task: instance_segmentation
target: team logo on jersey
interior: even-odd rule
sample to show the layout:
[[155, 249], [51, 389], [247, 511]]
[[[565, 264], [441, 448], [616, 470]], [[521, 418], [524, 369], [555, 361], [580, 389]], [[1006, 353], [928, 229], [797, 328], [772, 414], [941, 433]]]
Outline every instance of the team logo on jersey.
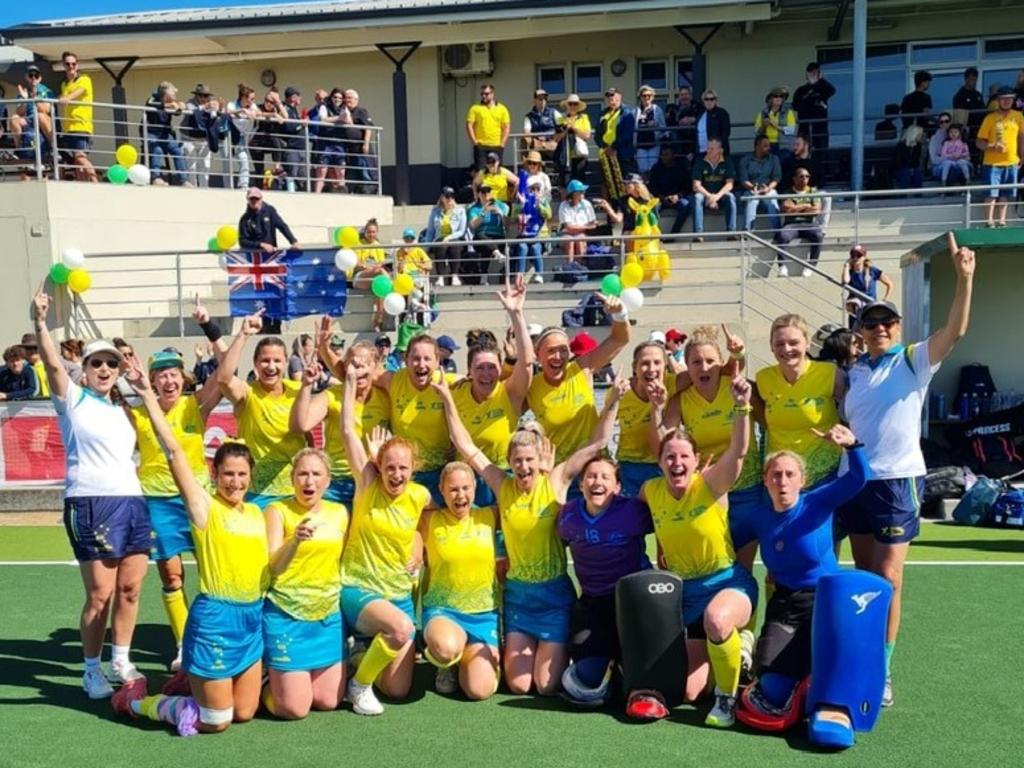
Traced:
[[652, 583], [648, 585], [648, 592], [651, 594], [672, 594], [675, 590], [676, 587], [674, 583], [670, 582], [661, 582], [657, 583]]
[[855, 615], [859, 615], [865, 612], [871, 602], [877, 598], [883, 593], [880, 591], [873, 591], [852, 595], [850, 599], [859, 607]]

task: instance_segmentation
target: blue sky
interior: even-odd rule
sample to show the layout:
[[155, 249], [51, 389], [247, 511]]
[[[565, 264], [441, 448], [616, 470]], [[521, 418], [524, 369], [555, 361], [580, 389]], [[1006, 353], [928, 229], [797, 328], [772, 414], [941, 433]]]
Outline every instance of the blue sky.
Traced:
[[122, 12], [184, 8], [220, 7], [279, 4], [288, 0], [144, 0], [48, 0], [43, 3], [30, 3], [13, 0], [3, 0], [0, 4], [0, 29], [28, 22]]

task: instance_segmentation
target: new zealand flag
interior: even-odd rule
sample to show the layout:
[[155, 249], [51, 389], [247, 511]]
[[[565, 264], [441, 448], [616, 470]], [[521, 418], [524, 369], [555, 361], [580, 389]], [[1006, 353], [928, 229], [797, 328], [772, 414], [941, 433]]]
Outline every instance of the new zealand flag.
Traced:
[[344, 313], [347, 297], [346, 276], [335, 267], [333, 249], [312, 250], [284, 250], [268, 253], [260, 251], [248, 252], [230, 252], [225, 255], [229, 286], [230, 314], [236, 316], [250, 315], [264, 308], [266, 317], [287, 320], [311, 315], [328, 314], [338, 317]]

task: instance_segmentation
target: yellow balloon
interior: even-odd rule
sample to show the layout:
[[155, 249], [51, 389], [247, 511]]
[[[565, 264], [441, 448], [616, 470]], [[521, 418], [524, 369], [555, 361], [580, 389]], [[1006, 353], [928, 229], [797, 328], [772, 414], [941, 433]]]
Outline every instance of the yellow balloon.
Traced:
[[409, 274], [401, 273], [394, 278], [393, 285], [393, 290], [403, 296], [407, 296], [414, 290], [414, 283], [413, 279]]
[[354, 248], [360, 244], [359, 230], [352, 226], [346, 226], [341, 228], [338, 237], [339, 244], [344, 248]]
[[91, 287], [92, 281], [90, 273], [86, 269], [79, 268], [71, 271], [68, 277], [67, 283], [70, 290], [74, 293], [79, 294], [85, 292]]
[[623, 286], [627, 288], [638, 286], [644, 279], [644, 269], [640, 264], [634, 263], [630, 263], [623, 266], [620, 276]]
[[662, 250], [657, 253], [657, 267], [659, 276], [662, 281], [665, 282], [669, 280], [671, 276], [671, 266], [669, 254], [666, 251]]
[[228, 250], [234, 247], [238, 242], [239, 237], [237, 227], [230, 225], [224, 225], [217, 230], [216, 237], [217, 244], [221, 250]]
[[119, 165], [129, 168], [138, 163], [138, 152], [134, 146], [130, 144], [123, 144], [116, 149], [116, 158]]

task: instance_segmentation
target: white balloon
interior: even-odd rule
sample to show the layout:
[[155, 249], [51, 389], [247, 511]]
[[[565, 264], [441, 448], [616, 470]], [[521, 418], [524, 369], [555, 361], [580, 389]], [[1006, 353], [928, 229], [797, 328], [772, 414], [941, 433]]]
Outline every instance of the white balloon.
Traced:
[[384, 310], [390, 315], [396, 316], [405, 311], [406, 307], [405, 297], [396, 292], [391, 292], [384, 298], [383, 303]]
[[358, 262], [358, 257], [354, 250], [343, 248], [337, 251], [335, 255], [335, 266], [341, 271], [346, 272], [354, 268]]
[[624, 307], [628, 310], [632, 311], [640, 309], [643, 305], [644, 301], [644, 296], [641, 290], [636, 287], [630, 287], [622, 290], [619, 298]]
[[77, 248], [65, 248], [62, 253], [62, 261], [69, 269], [83, 268], [85, 264], [85, 257], [83, 252]]
[[128, 169], [128, 178], [131, 183], [142, 186], [149, 185], [151, 180], [150, 171], [145, 165], [139, 164], [135, 164]]
[[222, 252], [218, 254], [218, 265], [222, 270], [226, 270], [227, 266], [227, 259], [226, 254]]

